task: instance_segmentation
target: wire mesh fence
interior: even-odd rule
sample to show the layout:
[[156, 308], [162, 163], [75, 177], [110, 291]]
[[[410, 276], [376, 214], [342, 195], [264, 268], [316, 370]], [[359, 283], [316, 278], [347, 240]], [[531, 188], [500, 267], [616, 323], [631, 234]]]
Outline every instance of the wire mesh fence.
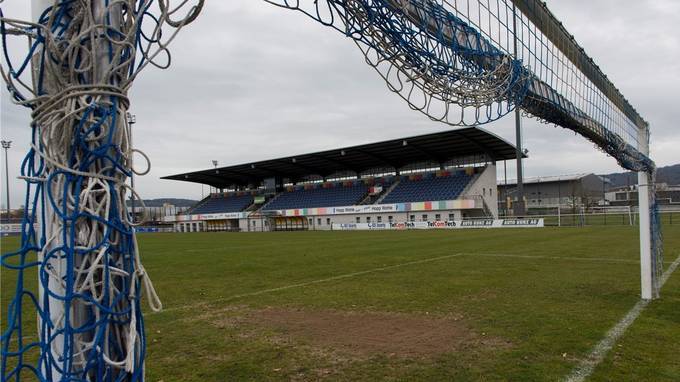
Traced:
[[[619, 226], [624, 225], [633, 226], [637, 226], [639, 222], [638, 211], [632, 210], [630, 211], [596, 212], [566, 213], [531, 214], [530, 218], [543, 218], [546, 226], [569, 227], [600, 226]], [[661, 225], [680, 225], [680, 211], [661, 211], [659, 214]]]

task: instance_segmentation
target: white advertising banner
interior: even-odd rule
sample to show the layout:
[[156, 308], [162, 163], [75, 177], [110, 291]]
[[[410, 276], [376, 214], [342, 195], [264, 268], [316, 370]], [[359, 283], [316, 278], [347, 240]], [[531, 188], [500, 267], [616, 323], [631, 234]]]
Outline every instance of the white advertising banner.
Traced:
[[223, 213], [203, 214], [187, 215], [169, 216], [165, 216], [163, 219], [164, 222], [179, 222], [192, 221], [215, 220], [220, 220], [237, 219], [246, 218], [248, 214], [247, 212], [235, 212], [231, 213]]
[[[9, 235], [20, 234], [21, 232], [22, 224], [18, 223], [14, 224], [15, 223], [9, 224], [11, 223], [4, 223], [0, 224], [0, 235]], [[33, 227], [37, 227], [37, 223], [36, 225]]]
[[481, 208], [481, 205], [474, 199], [457, 199], [459, 200], [431, 201], [390, 204], [366, 205], [343, 206], [335, 207], [301, 208], [297, 209], [278, 210], [274, 211], [281, 216], [308, 216], [331, 215], [354, 214], [377, 213], [393, 213], [411, 211], [457, 210]]
[[345, 214], [368, 213], [398, 212], [400, 207], [396, 204], [383, 204], [381, 205], [362, 205], [354, 206], [336, 207], [332, 208], [332, 214]]
[[2, 223], [4, 224], [0, 224], [0, 234], [5, 235], [21, 233], [21, 224], [6, 224]]
[[420, 222], [405, 222], [383, 223], [351, 223], [339, 224], [333, 223], [332, 230], [400, 230], [423, 229], [463, 229], [486, 228], [537, 228], [544, 227], [544, 219], [480, 219], [478, 220], [448, 221]]
[[190, 215], [195, 220], [212, 220], [233, 219], [238, 219], [246, 217], [247, 213], [243, 212], [234, 212], [232, 213], [218, 213], [208, 214]]

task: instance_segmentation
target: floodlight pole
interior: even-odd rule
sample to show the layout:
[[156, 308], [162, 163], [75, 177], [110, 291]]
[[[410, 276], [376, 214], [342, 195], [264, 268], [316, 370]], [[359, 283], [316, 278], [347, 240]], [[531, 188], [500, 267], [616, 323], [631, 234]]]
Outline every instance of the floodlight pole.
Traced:
[[[650, 185], [650, 178], [649, 173], [642, 171], [638, 173], [638, 197], [639, 203], [638, 207], [639, 219], [640, 241], [640, 260], [641, 282], [641, 298], [645, 300], [650, 300], [654, 298], [652, 256], [650, 209], [650, 199], [649, 190], [655, 185]], [[639, 145], [639, 150], [645, 155], [649, 156], [649, 150], [648, 129], [639, 129], [638, 137]]]
[[[513, 203], [513, 212], [514, 216], [523, 216], [526, 214], [526, 210], [524, 200], [523, 169], [522, 160], [523, 156], [522, 143], [521, 118], [521, 113], [518, 105], [515, 106], [515, 121], [516, 143], [517, 188], [517, 203]], [[517, 20], [516, 11], [516, 7], [513, 2], [513, 38], [514, 58], [518, 59], [518, 44], [516, 18]]]
[[[219, 163], [217, 160], [212, 160], [212, 164], [216, 170]], [[219, 192], [218, 191], [217, 187], [215, 187], [215, 193]]]

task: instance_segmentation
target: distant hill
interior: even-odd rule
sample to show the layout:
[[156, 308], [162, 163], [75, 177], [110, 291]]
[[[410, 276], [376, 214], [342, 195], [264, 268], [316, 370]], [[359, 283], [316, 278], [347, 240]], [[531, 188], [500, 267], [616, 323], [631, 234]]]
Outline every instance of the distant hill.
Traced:
[[[190, 207], [194, 205], [199, 201], [195, 200], [187, 199], [169, 198], [162, 198], [158, 199], [145, 199], [144, 204], [148, 207], [162, 207], [165, 203], [173, 205], [177, 207]], [[130, 201], [128, 199], [127, 204], [130, 205]]]
[[[666, 183], [670, 185], [680, 185], [680, 164], [670, 166], [660, 167], [657, 170], [657, 183]], [[624, 173], [616, 173], [605, 175], [604, 176], [610, 179], [612, 183], [612, 187], [620, 187], [637, 184], [637, 174], [630, 172], [626, 172]]]

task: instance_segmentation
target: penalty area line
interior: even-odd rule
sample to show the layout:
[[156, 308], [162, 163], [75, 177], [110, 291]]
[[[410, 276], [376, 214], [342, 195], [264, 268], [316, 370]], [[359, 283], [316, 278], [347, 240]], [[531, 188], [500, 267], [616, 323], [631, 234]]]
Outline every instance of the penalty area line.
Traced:
[[512, 258], [527, 259], [550, 260], [582, 261], [593, 262], [604, 262], [630, 264], [639, 264], [639, 261], [635, 260], [611, 258], [593, 257], [583, 257], [555, 256], [533, 255], [502, 254], [474, 253], [468, 253], [469, 256], [489, 257]]
[[[612, 349], [614, 345], [639, 316], [646, 307], [652, 300], [639, 300], [615, 326], [608, 331], [606, 335], [577, 366], [564, 381], [567, 382], [583, 382], [593, 373], [595, 369], [604, 359], [608, 352]], [[680, 254], [676, 259], [663, 274], [660, 280], [660, 289], [664, 285], [672, 274], [680, 265]]]
[[386, 271], [408, 266], [421, 264], [458, 257], [468, 256], [471, 257], [500, 257], [530, 259], [547, 260], [589, 261], [602, 262], [625, 263], [633, 264], [637, 262], [633, 260], [602, 258], [568, 257], [553, 256], [498, 254], [462, 253], [455, 254], [417, 260], [361, 271], [349, 273], [311, 281], [293, 284], [251, 292], [229, 296], [208, 301], [198, 304], [193, 304], [169, 308], [165, 308], [161, 311], [153, 314], [160, 314], [164, 312], [169, 312], [195, 308], [207, 303], [223, 302], [270, 293], [324, 283], [351, 278], [368, 274]]
[[[246, 293], [234, 295], [209, 301], [207, 303], [225, 302], [246, 297], [250, 297], [270, 293], [297, 288], [355, 277], [373, 273], [381, 272], [408, 266], [421, 264], [458, 257], [464, 256], [464, 253], [458, 253], [454, 254], [412, 261], [355, 272], [339, 275], [321, 279], [304, 282]], [[154, 314], [159, 314], [166, 312], [195, 308], [201, 304], [192, 304], [178, 307], [164, 309]]]

